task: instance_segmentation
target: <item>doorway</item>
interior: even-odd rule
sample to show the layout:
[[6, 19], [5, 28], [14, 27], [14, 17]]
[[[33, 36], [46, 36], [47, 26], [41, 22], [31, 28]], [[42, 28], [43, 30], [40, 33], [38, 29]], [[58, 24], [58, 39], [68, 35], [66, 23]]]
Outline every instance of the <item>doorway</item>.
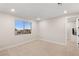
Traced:
[[78, 32], [79, 34], [78, 26], [79, 28], [78, 23], [79, 25], [78, 20], [78, 18], [76, 17], [71, 17], [67, 18], [67, 46], [70, 47], [75, 48], [73, 47], [78, 47]]

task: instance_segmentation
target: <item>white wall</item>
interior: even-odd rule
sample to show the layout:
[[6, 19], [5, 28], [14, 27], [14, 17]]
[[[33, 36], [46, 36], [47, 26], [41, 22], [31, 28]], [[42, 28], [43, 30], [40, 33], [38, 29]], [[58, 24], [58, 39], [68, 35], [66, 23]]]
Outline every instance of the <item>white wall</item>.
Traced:
[[65, 44], [66, 43], [66, 39], [67, 41], [65, 34], [66, 36], [65, 25], [66, 20], [65, 22], [66, 18], [64, 17], [60, 17], [62, 18], [57, 18], [48, 20], [44, 20], [39, 22], [39, 31], [40, 39], [43, 40], [51, 42], [54, 42], [58, 44]]
[[32, 23], [32, 34], [30, 35], [25, 34], [23, 35], [15, 35], [15, 19], [19, 18], [17, 17], [16, 17], [9, 15], [0, 13], [0, 48], [8, 47], [9, 46], [18, 44], [24, 42], [26, 42], [37, 39], [38, 35], [37, 37], [37, 23], [35, 21], [31, 21]]
[[24, 34], [26, 35], [15, 35], [15, 30], [14, 32], [15, 26], [15, 19], [19, 19], [17, 18], [21, 19], [19, 17], [15, 17], [10, 15], [0, 13], [0, 49], [3, 48], [14, 45], [19, 44], [24, 42], [28, 42], [32, 40], [35, 40], [40, 39], [46, 41], [53, 42], [59, 44], [64, 44], [62, 45], [66, 44], [67, 39], [66, 34], [67, 33], [66, 30], [67, 32], [66, 25], [66, 19], [67, 21], [66, 17], [63, 17], [51, 19], [49, 20], [50, 19], [46, 20], [43, 20], [39, 22], [38, 22], [31, 20], [30, 20], [32, 23], [32, 34], [30, 35]]

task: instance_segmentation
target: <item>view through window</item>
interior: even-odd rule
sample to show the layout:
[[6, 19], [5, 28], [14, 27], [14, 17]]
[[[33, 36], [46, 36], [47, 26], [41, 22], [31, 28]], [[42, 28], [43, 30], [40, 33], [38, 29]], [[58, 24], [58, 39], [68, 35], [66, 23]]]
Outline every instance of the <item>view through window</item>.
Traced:
[[15, 23], [15, 33], [16, 35], [23, 34], [31, 34], [32, 27], [32, 23], [28, 21], [22, 20], [16, 20]]

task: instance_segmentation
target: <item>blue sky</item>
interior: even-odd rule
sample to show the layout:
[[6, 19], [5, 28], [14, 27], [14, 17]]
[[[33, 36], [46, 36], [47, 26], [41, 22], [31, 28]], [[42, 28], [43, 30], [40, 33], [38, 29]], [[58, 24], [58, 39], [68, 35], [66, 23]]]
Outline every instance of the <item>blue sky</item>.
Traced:
[[[32, 23], [27, 21], [23, 21], [23, 20], [17, 20], [15, 22], [16, 29], [21, 30], [23, 29], [23, 26], [25, 29], [31, 29], [32, 28]], [[24, 26], [25, 26], [25, 27]]]

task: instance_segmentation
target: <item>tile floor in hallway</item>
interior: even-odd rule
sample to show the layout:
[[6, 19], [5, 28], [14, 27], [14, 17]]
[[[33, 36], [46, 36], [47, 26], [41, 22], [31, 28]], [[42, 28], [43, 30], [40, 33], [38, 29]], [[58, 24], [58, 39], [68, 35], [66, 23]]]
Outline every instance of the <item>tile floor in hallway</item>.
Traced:
[[59, 45], [54, 43], [50, 43], [45, 41], [40, 40], [36, 40], [34, 41], [33, 41], [29, 43], [24, 44], [13, 48], [11, 48], [4, 50], [0, 51], [0, 55], [3, 56], [79, 56], [79, 49], [78, 48], [70, 47], [70, 48], [66, 46]]

